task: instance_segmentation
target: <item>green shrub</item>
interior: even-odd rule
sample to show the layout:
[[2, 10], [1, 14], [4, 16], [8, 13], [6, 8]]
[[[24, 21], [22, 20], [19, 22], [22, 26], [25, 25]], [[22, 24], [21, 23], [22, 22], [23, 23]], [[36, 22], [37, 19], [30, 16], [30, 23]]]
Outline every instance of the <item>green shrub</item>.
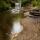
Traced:
[[40, 7], [40, 0], [33, 0], [32, 3], [33, 7], [34, 6]]
[[8, 2], [10, 1], [5, 0], [7, 1], [3, 0], [0, 0], [0, 8], [4, 9], [3, 8], [5, 9], [10, 7], [12, 5]]
[[24, 6], [26, 3], [28, 5], [29, 4], [33, 1], [31, 0], [22, 0], [21, 4], [22, 2], [22, 6]]

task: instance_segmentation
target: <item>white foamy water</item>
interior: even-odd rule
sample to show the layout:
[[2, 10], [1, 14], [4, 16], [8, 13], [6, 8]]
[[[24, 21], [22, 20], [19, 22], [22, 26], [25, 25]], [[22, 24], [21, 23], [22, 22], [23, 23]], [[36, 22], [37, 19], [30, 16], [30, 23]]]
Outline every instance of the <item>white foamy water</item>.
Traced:
[[21, 9], [21, 3], [19, 2], [17, 3], [15, 3], [15, 8], [11, 10], [11, 13], [15, 14], [19, 14], [19, 13]]
[[17, 37], [20, 32], [23, 31], [23, 27], [20, 23], [20, 21], [14, 21], [13, 23], [13, 27], [11, 33], [11, 37], [10, 35], [11, 40], [13, 40], [14, 37]]
[[13, 21], [13, 25], [12, 32], [14, 33], [18, 33], [22, 31], [23, 29], [23, 27], [20, 23], [20, 21], [15, 21], [14, 23]]

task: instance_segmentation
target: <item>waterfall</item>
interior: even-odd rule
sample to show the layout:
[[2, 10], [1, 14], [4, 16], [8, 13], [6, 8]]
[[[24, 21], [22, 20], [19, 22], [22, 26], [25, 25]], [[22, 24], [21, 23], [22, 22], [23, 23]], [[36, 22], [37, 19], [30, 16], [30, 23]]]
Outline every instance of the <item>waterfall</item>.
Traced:
[[19, 19], [18, 21], [14, 21], [13, 24], [12, 32], [15, 33], [19, 33], [23, 30], [23, 26], [21, 25]]
[[[13, 23], [12, 27], [13, 27], [11, 31], [11, 32], [14, 37], [13, 33], [14, 34], [16, 35], [22, 31], [23, 29], [23, 27], [20, 22], [21, 18], [19, 16], [19, 19], [16, 19], [16, 16], [14, 20], [15, 20]], [[14, 14], [19, 14], [20, 10], [21, 10], [21, 0], [20, 1], [20, 2], [16, 2], [15, 5], [15, 9], [10, 10], [12, 11], [12, 14], [14, 11]], [[15, 33], [16, 33], [18, 33], [16, 34]], [[13, 38], [13, 37], [12, 36], [12, 38]]]
[[13, 38], [18, 36], [19, 33], [23, 31], [23, 25], [21, 25], [20, 20], [15, 20], [13, 23], [12, 27], [13, 27], [11, 31], [11, 38], [10, 36], [11, 40], [13, 40]]
[[11, 10], [11, 13], [18, 14], [20, 12], [21, 8], [21, 0], [17, 0], [15, 3], [15, 8]]

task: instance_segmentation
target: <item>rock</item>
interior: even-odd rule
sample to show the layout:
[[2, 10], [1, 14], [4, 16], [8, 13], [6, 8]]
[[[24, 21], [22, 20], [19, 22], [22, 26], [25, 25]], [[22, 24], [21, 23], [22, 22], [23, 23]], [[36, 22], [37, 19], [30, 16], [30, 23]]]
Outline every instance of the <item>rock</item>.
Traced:
[[40, 16], [40, 9], [34, 9], [30, 11], [30, 14], [36, 16]]

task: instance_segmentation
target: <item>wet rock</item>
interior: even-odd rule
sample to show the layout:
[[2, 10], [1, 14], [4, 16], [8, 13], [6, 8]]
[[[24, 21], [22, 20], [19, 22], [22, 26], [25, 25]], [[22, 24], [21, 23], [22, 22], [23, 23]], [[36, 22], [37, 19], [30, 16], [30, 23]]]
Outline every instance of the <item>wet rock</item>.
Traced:
[[30, 11], [30, 14], [36, 16], [40, 16], [40, 9], [34, 9]]

